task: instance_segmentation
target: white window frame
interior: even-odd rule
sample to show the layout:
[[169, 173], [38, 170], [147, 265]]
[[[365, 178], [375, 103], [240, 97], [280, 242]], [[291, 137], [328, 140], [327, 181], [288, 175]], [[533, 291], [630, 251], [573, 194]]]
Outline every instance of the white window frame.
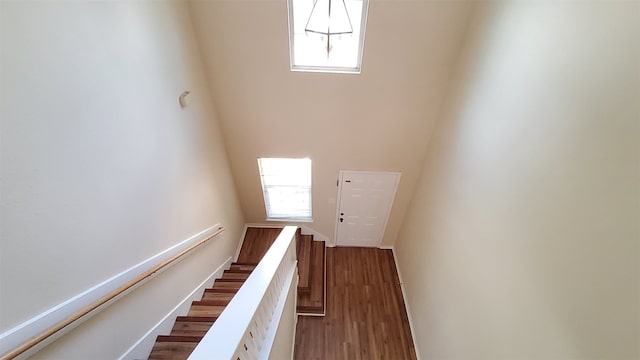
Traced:
[[[302, 222], [313, 222], [312, 214], [313, 216], [312, 191], [312, 161], [308, 158], [258, 158], [257, 160], [265, 207], [265, 211], [267, 216], [266, 221]], [[308, 188], [309, 200], [308, 198], [309, 207], [308, 212], [309, 216], [296, 216], [293, 214], [284, 214], [281, 216], [276, 214], [272, 214], [270, 210], [274, 207], [271, 204], [271, 199], [269, 196], [269, 189], [279, 187], [292, 187], [290, 188], [300, 187], [300, 185], [293, 185], [265, 184], [265, 179], [262, 160], [265, 159], [297, 160], [308, 160], [309, 180]], [[306, 184], [301, 186], [306, 187]]]
[[356, 74], [361, 74], [366, 28], [369, 4], [369, 0], [362, 0], [363, 4], [359, 42], [358, 46], [357, 67], [343, 67], [321, 66], [310, 66], [294, 65], [295, 61], [294, 42], [294, 27], [293, 0], [287, 0], [289, 37], [290, 61], [291, 71], [298, 72], [310, 72], [333, 73]]

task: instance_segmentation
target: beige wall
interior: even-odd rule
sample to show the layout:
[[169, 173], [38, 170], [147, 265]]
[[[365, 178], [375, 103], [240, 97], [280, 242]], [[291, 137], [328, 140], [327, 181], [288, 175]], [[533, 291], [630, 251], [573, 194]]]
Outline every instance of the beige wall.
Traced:
[[598, 359], [627, 360], [640, 358], [640, 267], [640, 6], [638, 2], [491, 2], [474, 32], [476, 40], [468, 50], [467, 66], [450, 101], [448, 114], [435, 132], [415, 195], [397, 245], [398, 258], [415, 327], [417, 345], [424, 359]]
[[[225, 233], [169, 271], [140, 288], [42, 352], [40, 357], [62, 359], [114, 359], [126, 350], [235, 251], [243, 221], [196, 43], [186, 3], [178, 1], [93, 1], [1, 1], [1, 11], [1, 164], [2, 168], [0, 246], [0, 333], [29, 319], [145, 259], [219, 222], [228, 229]], [[178, 107], [178, 95], [185, 90], [192, 90], [193, 103], [183, 110]]]
[[260, 157], [310, 157], [313, 161], [313, 223], [310, 227], [332, 239], [334, 235], [338, 173], [340, 169], [353, 170], [399, 171], [402, 177], [383, 243], [388, 245], [394, 242], [416, 181], [432, 125], [440, 106], [473, 5], [469, 2], [393, 2], [371, 1], [361, 75], [304, 73], [290, 72], [286, 1], [225, 1], [191, 0], [191, 5], [196, 29], [228, 148], [233, 174], [247, 222], [264, 222], [266, 218], [256, 159]]

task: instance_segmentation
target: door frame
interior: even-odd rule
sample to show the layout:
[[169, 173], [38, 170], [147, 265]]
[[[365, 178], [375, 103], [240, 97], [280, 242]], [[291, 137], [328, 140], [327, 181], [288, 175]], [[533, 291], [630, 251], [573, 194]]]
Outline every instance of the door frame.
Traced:
[[346, 172], [357, 172], [367, 174], [389, 174], [396, 175], [396, 181], [392, 193], [392, 200], [390, 205], [387, 209], [384, 219], [384, 223], [382, 233], [375, 247], [380, 248], [388, 222], [392, 208], [395, 202], [395, 199], [402, 174], [401, 172], [381, 171], [352, 170], [339, 170], [338, 179], [337, 181], [338, 185], [336, 204], [336, 210], [334, 219], [335, 223], [334, 230], [333, 246], [337, 246], [338, 235], [339, 217], [342, 198], [342, 183], [343, 177]]

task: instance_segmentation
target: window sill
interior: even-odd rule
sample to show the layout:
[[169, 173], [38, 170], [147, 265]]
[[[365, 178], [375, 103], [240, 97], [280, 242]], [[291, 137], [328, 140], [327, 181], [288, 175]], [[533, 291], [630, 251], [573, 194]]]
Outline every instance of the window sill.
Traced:
[[275, 222], [290, 222], [288, 223], [294, 222], [309, 223], [313, 223], [313, 219], [299, 218], [289, 218], [291, 219], [283, 218], [267, 218], [266, 221]]
[[360, 67], [347, 67], [311, 66], [296, 65], [292, 65], [290, 70], [293, 72], [300, 72], [323, 73], [346, 74], [351, 74], [358, 75], [362, 73]]

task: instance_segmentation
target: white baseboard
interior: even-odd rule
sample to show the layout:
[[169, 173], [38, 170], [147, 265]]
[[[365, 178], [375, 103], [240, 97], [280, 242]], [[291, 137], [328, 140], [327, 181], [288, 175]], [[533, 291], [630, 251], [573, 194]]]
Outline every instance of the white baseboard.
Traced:
[[251, 227], [262, 228], [284, 228], [286, 225], [287, 224], [275, 223], [270, 224], [262, 223], [246, 223], [245, 226], [245, 228]]
[[400, 283], [403, 299], [409, 322], [410, 329], [412, 337], [414, 347], [416, 354], [417, 360], [422, 360], [419, 350], [415, 342], [416, 337], [414, 332], [415, 327], [413, 322], [413, 318], [404, 285], [404, 283], [401, 272], [396, 255], [395, 248], [394, 246], [381, 246], [380, 249], [388, 249], [392, 250], [394, 260], [396, 269]]
[[[102, 298], [163, 262], [178, 254], [192, 245], [212, 234], [219, 228], [221, 224], [216, 224], [169, 248], [96, 285], [73, 297], [0, 334], [0, 355], [5, 354], [31, 339], [58, 323]], [[163, 271], [159, 271], [132, 288], [70, 325], [50, 337], [25, 354], [30, 355], [66, 333], [130, 292], [138, 286], [156, 276]]]
[[177, 317], [187, 315], [191, 304], [194, 301], [200, 300], [205, 289], [212, 286], [215, 279], [222, 277], [224, 270], [229, 269], [232, 261], [231, 256], [201, 283], [186, 297], [177, 305], [143, 336], [120, 357], [119, 360], [129, 360], [147, 358], [149, 355], [155, 343], [157, 335], [169, 334]]
[[235, 253], [233, 259], [234, 262], [237, 262], [238, 259], [241, 251], [246, 234], [248, 227], [249, 227], [248, 224], [245, 224], [240, 238], [238, 242], [238, 245]]
[[326, 235], [322, 234], [307, 226], [303, 225], [298, 225], [301, 229], [301, 233], [307, 235], [313, 235], [314, 237], [314, 241], [324, 241], [326, 247], [326, 244], [329, 244], [329, 239]]

